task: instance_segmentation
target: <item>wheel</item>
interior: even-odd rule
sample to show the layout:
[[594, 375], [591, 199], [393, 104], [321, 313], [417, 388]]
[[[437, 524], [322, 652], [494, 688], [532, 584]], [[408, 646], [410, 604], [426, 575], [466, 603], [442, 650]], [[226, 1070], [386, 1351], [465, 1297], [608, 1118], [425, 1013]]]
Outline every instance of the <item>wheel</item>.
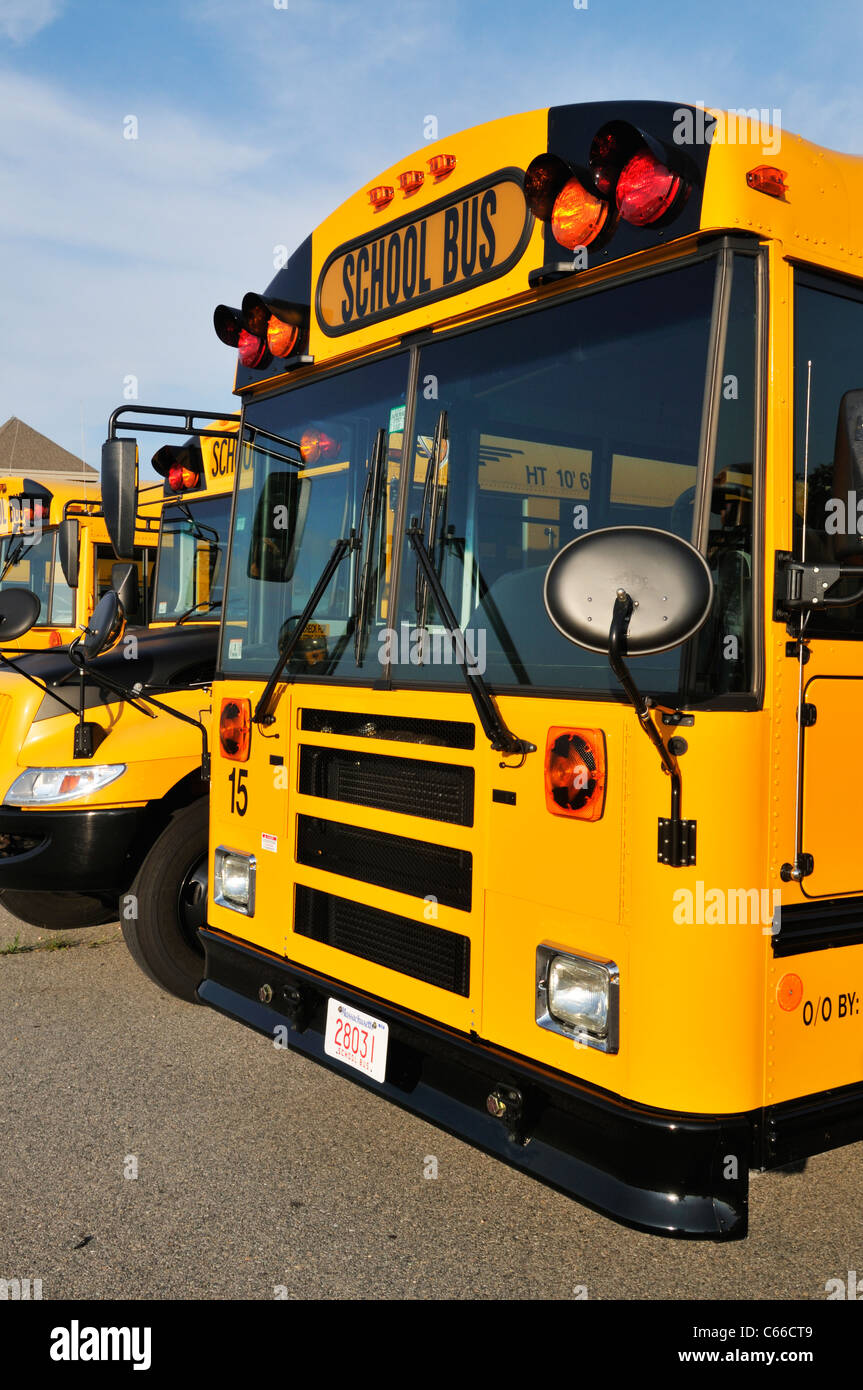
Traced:
[[[195, 991], [203, 976], [204, 952], [197, 936], [197, 928], [206, 924], [207, 906], [208, 799], [202, 798], [174, 813], [147, 855], [130, 889], [131, 903], [126, 897], [121, 926], [126, 942], [135, 961], [148, 977], [166, 991], [188, 1002], [197, 1002]], [[138, 915], [125, 916], [134, 909]]]
[[18, 919], [39, 928], [55, 931], [78, 929], [117, 921], [118, 913], [116, 901], [107, 903], [102, 899], [84, 894], [68, 892], [56, 892], [4, 890], [0, 894], [0, 903]]

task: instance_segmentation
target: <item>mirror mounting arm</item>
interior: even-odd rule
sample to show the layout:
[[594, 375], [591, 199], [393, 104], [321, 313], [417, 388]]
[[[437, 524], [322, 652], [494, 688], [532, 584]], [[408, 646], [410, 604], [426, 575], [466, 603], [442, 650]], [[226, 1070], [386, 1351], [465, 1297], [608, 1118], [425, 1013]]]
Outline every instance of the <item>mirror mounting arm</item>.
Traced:
[[671, 813], [669, 818], [659, 818], [658, 843], [658, 861], [673, 867], [685, 867], [695, 864], [696, 821], [681, 819], [682, 781], [677, 759], [668, 749], [651, 717], [649, 701], [639, 690], [625, 661], [626, 638], [634, 606], [632, 598], [625, 590], [618, 588], [614, 604], [608, 644], [609, 659], [612, 670], [625, 692], [636, 713], [640, 724], [659, 754], [664, 770], [671, 778]]

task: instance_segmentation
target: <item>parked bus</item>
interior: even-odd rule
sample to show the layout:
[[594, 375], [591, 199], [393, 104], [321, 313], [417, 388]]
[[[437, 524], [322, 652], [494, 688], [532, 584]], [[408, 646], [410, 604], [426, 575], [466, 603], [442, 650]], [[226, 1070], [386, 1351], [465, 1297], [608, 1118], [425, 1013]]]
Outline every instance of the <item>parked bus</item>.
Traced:
[[[125, 564], [119, 565], [111, 545], [106, 589], [79, 640], [60, 651], [26, 656], [0, 673], [0, 899], [17, 918], [52, 931], [134, 917], [139, 896], [155, 911], [167, 911], [174, 931], [204, 960], [195, 930], [203, 920], [206, 879], [207, 825], [206, 766], [202, 767], [215, 658], [236, 440], [236, 422], [213, 419], [213, 434], [160, 448], [152, 462], [164, 481], [136, 490], [120, 520]], [[134, 561], [136, 536], [148, 525], [158, 543], [149, 626], [130, 625], [143, 603]], [[166, 420], [187, 413], [124, 407], [114, 415], [114, 428], [122, 431], [124, 416], [135, 415], [137, 429], [186, 434], [183, 424]], [[125, 616], [103, 633], [105, 608], [117, 603], [116, 588], [122, 600]], [[136, 889], [139, 876], [145, 884], [157, 880], [165, 900]], [[0, 612], [11, 597], [0, 592]]]
[[[42, 474], [39, 479], [5, 475], [0, 478], [0, 595], [15, 589], [30, 589], [39, 600], [39, 615], [23, 641], [13, 645], [12, 650], [66, 646], [86, 625], [99, 599], [110, 585], [111, 570], [115, 558], [102, 514], [99, 480], [95, 475]], [[156, 530], [147, 528], [146, 516], [142, 516], [134, 556], [140, 580], [139, 593], [145, 599], [152, 576], [151, 561], [155, 550]], [[146, 621], [145, 611], [128, 615], [130, 621]]]
[[659, 102], [569, 105], [499, 120], [430, 145], [367, 183], [316, 229], [263, 291], [215, 311], [218, 336], [237, 348], [243, 466], [237, 473], [214, 702], [209, 891], [199, 1000], [630, 1225], [659, 1234], [726, 1239], [746, 1234], [749, 1169], [775, 1168], [863, 1137], [863, 902], [849, 793], [863, 768], [853, 735], [863, 680], [860, 504], [863, 472], [863, 163], [754, 120]]

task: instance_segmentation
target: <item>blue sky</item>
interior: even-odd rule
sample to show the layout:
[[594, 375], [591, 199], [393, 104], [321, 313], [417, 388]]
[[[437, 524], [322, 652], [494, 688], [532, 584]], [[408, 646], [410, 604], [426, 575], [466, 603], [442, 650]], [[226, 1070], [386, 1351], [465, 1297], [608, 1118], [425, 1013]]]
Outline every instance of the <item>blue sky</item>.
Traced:
[[[0, 0], [0, 422], [14, 413], [71, 450], [97, 463], [109, 411], [122, 402], [125, 379], [136, 376], [140, 403], [230, 410], [233, 355], [212, 333], [212, 309], [270, 281], [275, 245], [293, 247], [343, 198], [422, 144], [424, 116], [436, 114], [441, 135], [511, 112], [570, 101], [642, 97], [781, 110], [781, 125], [829, 146], [863, 154], [863, 87], [859, 79], [863, 10], [858, 0], [727, 0], [715, 6], [684, 0], [588, 0], [584, 10], [567, 0], [177, 0]], [[124, 118], [137, 117], [138, 140], [123, 139]]]

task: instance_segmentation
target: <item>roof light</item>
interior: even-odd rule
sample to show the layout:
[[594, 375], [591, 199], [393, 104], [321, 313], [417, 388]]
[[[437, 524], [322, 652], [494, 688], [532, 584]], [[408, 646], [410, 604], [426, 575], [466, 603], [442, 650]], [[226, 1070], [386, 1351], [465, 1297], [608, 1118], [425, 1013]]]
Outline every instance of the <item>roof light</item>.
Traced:
[[788, 192], [787, 177], [786, 172], [774, 166], [762, 165], [748, 171], [746, 175], [746, 180], [749, 187], [770, 196], [785, 200]]
[[240, 333], [243, 328], [243, 316], [240, 310], [226, 305], [218, 305], [215, 310], [213, 318], [215, 331], [219, 339], [228, 346], [237, 347]]
[[539, 220], [548, 221], [552, 216], [556, 198], [574, 172], [571, 166], [555, 155], [543, 152], [531, 161], [525, 173], [524, 192], [529, 208]]
[[241, 364], [250, 368], [261, 366], [268, 355], [267, 342], [243, 328], [239, 333], [238, 344], [238, 357]]
[[634, 226], [647, 226], [656, 223], [674, 209], [684, 185], [681, 177], [656, 158], [653, 153], [645, 149], [631, 157], [620, 173], [615, 192], [618, 209], [622, 218]]
[[402, 173], [398, 176], [399, 186], [405, 195], [411, 194], [419, 190], [422, 186], [424, 182], [425, 176], [424, 172], [420, 170], [409, 170]]
[[551, 226], [554, 237], [559, 244], [570, 249], [587, 246], [594, 242], [606, 225], [609, 212], [609, 204], [586, 189], [577, 176], [568, 180], [557, 196], [551, 218]]
[[176, 464], [169, 469], [167, 476], [168, 487], [175, 492], [182, 492], [193, 488], [198, 485], [200, 475], [192, 469]]
[[275, 316], [271, 315], [268, 322], [267, 331], [267, 345], [273, 356], [280, 358], [286, 358], [291, 355], [297, 343], [299, 336], [299, 328], [295, 325], [286, 323]]
[[589, 165], [594, 184], [603, 197], [615, 198], [621, 217], [632, 225], [641, 226], [653, 225], [674, 216], [688, 195], [694, 173], [684, 154], [624, 120], [614, 120], [601, 127], [594, 137], [589, 154]]
[[456, 156], [449, 154], [440, 154], [431, 158], [427, 161], [428, 167], [430, 172], [435, 179], [440, 179], [447, 176], [454, 171], [457, 161]]
[[381, 185], [373, 188], [368, 192], [369, 202], [376, 210], [385, 207], [393, 200], [394, 194], [393, 186]]

